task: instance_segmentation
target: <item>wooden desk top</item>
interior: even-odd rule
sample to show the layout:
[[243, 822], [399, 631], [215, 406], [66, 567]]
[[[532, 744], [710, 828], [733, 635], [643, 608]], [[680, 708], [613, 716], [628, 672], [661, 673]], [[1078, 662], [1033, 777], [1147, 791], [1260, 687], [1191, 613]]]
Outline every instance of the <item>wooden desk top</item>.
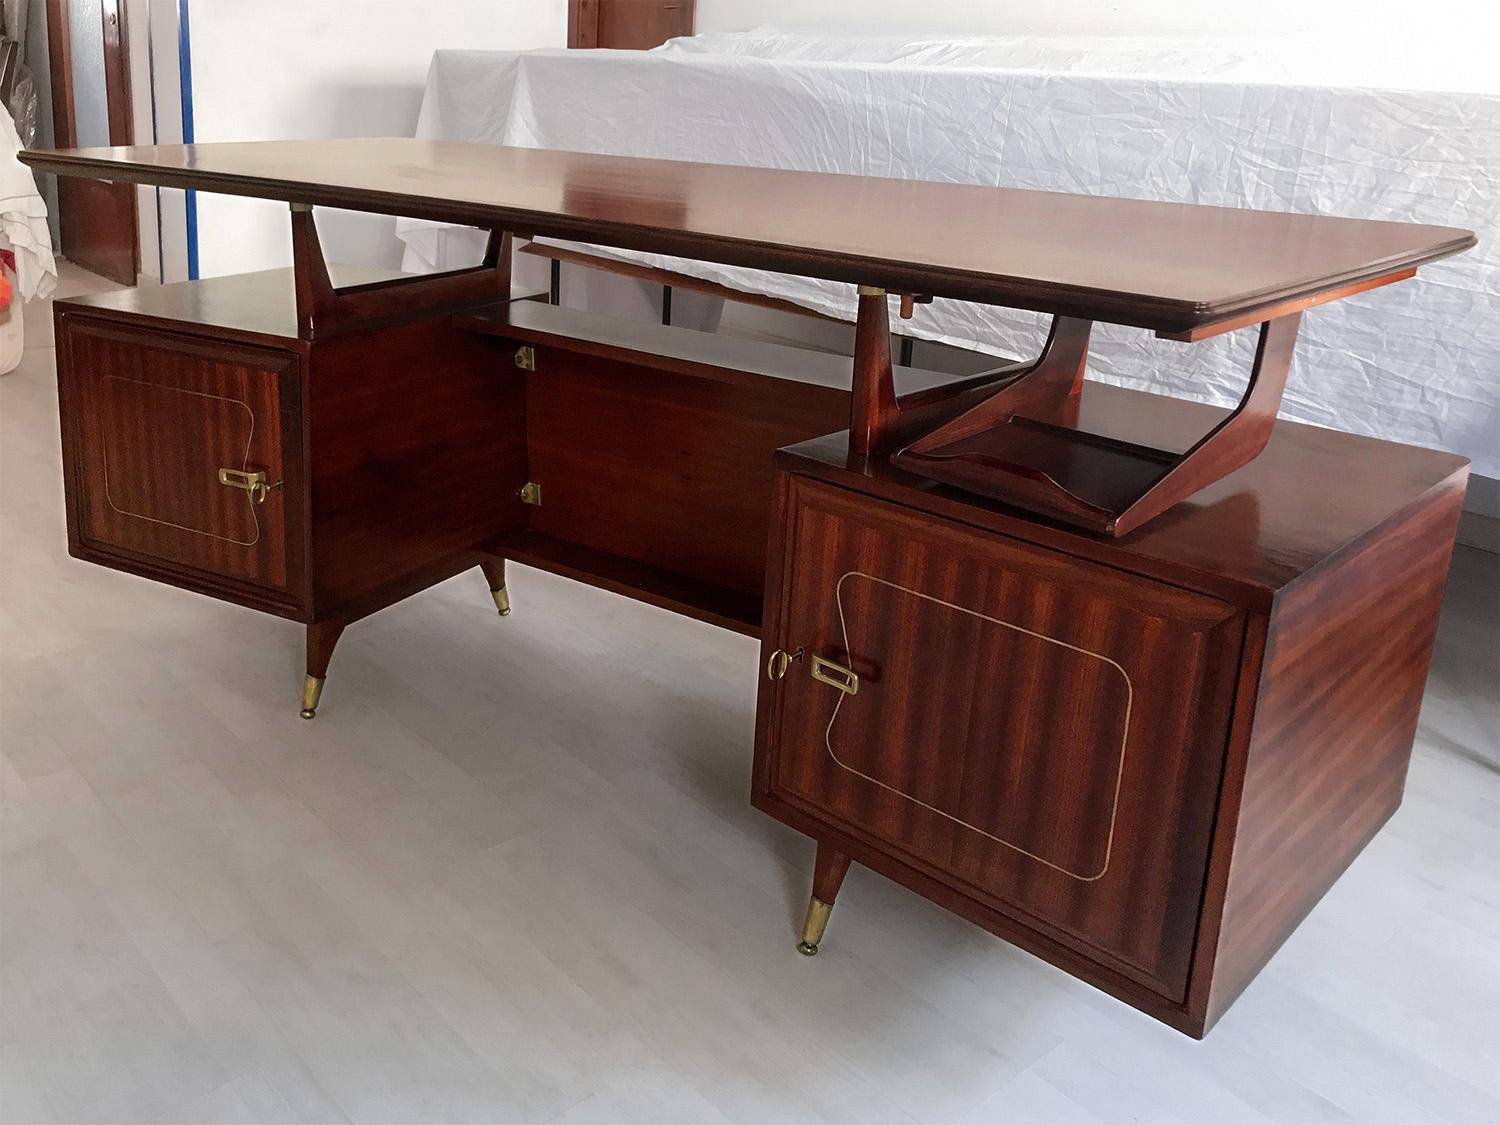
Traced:
[[740, 167], [397, 138], [121, 147], [23, 152], [20, 160], [41, 171], [232, 194], [506, 229], [822, 278], [1057, 313], [1175, 333], [1233, 320], [1257, 310], [1412, 268], [1474, 246], [1473, 233], [1452, 228], [964, 185]]

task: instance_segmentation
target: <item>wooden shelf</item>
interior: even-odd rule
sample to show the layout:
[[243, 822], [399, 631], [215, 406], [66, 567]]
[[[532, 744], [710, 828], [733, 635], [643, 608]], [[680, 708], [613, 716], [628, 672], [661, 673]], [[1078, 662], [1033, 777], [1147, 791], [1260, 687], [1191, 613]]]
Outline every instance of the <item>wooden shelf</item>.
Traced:
[[986, 430], [920, 451], [908, 449], [897, 459], [901, 467], [926, 477], [1021, 506], [1100, 533], [1108, 532], [1116, 515], [1149, 490], [1179, 459], [1176, 454], [1013, 415]]
[[[541, 347], [553, 347], [577, 354], [649, 366], [655, 370], [732, 383], [743, 383], [748, 379], [772, 379], [849, 391], [853, 381], [851, 357], [776, 343], [619, 318], [531, 301], [514, 301], [475, 308], [453, 316], [456, 327]], [[948, 397], [959, 391], [992, 383], [997, 370], [1008, 370], [1016, 361], [995, 358], [996, 368], [965, 375], [897, 365], [892, 368], [896, 395], [913, 406]]]
[[634, 560], [529, 530], [501, 537], [487, 545], [490, 553], [635, 599], [756, 638], [761, 634], [762, 598], [678, 574]]

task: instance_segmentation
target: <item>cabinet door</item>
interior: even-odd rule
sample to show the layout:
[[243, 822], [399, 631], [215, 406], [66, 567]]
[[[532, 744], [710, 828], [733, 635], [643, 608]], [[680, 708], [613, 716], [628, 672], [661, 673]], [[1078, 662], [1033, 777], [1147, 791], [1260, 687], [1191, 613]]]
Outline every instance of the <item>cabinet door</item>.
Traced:
[[1176, 1000], [1184, 996], [1243, 628], [1239, 612], [1213, 599], [792, 476], [780, 592], [773, 591], [765, 652], [803, 653], [780, 680], [764, 680], [757, 779], [766, 793], [870, 843], [991, 908], [1059, 940]]
[[[59, 375], [72, 516], [83, 546], [124, 551], [167, 567], [277, 590], [288, 588], [287, 507], [292, 490], [282, 439], [297, 423], [294, 354], [66, 316], [60, 330]], [[265, 488], [245, 488], [262, 473]]]

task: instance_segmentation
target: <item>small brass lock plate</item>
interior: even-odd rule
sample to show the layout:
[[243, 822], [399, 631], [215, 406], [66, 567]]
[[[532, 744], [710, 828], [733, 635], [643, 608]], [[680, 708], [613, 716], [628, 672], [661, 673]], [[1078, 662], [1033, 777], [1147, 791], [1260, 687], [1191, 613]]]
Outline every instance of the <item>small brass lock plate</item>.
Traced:
[[280, 488], [282, 482], [269, 483], [265, 471], [252, 472], [222, 467], [218, 469], [217, 479], [219, 484], [247, 491], [254, 502], [258, 504], [263, 503], [271, 490]]
[[829, 685], [850, 696], [857, 695], [859, 688], [859, 676], [851, 669], [832, 661], [815, 655], [811, 657], [810, 673], [814, 679]]
[[536, 371], [536, 358], [534, 348], [530, 346], [521, 346], [515, 352], [514, 361], [517, 368], [526, 371]]
[[542, 502], [540, 485], [535, 482], [527, 481], [520, 490], [519, 495], [523, 503], [536, 506], [540, 506]]

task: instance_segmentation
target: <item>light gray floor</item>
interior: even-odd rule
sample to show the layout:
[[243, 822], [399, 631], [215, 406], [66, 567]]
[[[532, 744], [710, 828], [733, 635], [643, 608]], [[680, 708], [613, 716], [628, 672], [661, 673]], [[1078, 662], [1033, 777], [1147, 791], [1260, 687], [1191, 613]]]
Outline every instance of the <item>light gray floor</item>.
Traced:
[[24, 367], [0, 381], [0, 765], [4, 802], [0, 879], [0, 1117], [5, 1122], [790, 1122], [1115, 1123], [1490, 1122], [1500, 1117], [1500, 932], [1496, 754], [1496, 557], [1460, 553], [1404, 807], [1205, 1042], [1192, 1042], [862, 869], [851, 873], [821, 956], [804, 960], [792, 948], [813, 857], [810, 843], [747, 806], [757, 651], [750, 641], [537, 572], [515, 568], [515, 614], [500, 620], [475, 572], [350, 628], [338, 650], [318, 720], [297, 718], [302, 633], [295, 625], [70, 560], [65, 546], [47, 310], [37, 308]]

